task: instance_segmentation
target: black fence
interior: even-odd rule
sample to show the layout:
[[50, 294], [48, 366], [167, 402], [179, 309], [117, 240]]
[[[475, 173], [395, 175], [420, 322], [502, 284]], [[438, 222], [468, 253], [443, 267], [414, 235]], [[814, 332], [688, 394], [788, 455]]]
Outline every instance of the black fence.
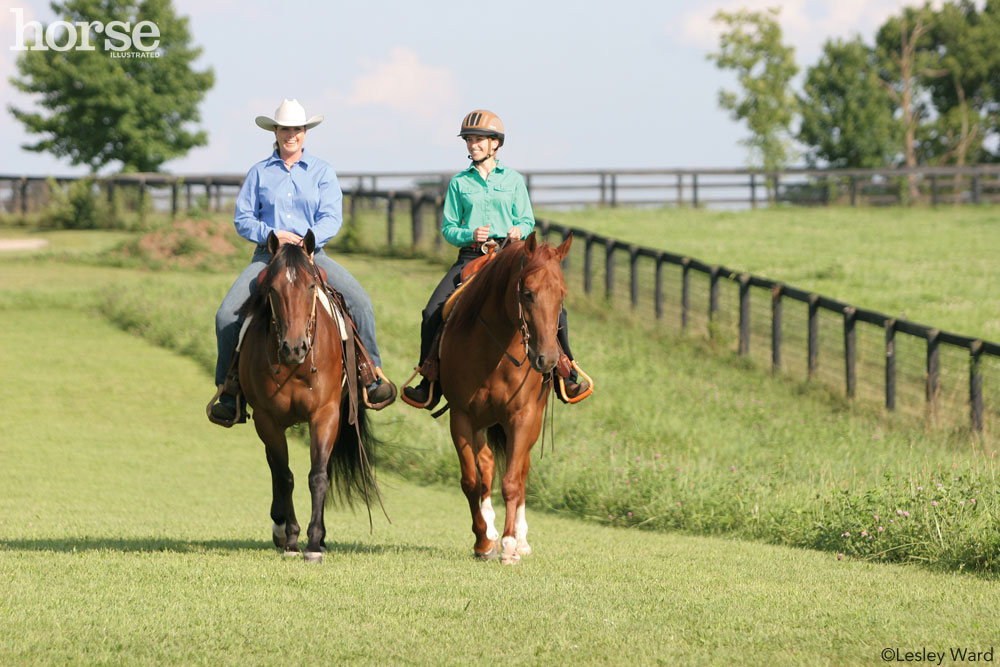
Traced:
[[[535, 207], [610, 206], [655, 206], [751, 208], [782, 203], [811, 206], [838, 205], [864, 205], [877, 206], [917, 203], [930, 205], [1000, 203], [1000, 165], [980, 165], [969, 167], [933, 167], [851, 170], [789, 169], [777, 172], [737, 169], [553, 170], [525, 171], [524, 176]], [[143, 206], [177, 215], [194, 207], [211, 212], [230, 208], [242, 182], [244, 174], [199, 175], [123, 174], [99, 179], [101, 186], [112, 198], [116, 189], [124, 188], [134, 193], [132, 200]], [[338, 175], [344, 190], [358, 193], [419, 192], [424, 196], [442, 195], [452, 174], [439, 172], [343, 172]], [[0, 211], [25, 214], [41, 210], [49, 200], [49, 181], [63, 185], [78, 178], [0, 175]]]

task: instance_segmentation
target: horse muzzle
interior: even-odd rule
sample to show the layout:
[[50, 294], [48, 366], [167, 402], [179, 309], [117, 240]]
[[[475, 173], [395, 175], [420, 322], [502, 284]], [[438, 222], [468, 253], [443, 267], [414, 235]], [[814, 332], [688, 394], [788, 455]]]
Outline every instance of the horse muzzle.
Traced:
[[559, 358], [558, 347], [550, 351], [537, 352], [529, 346], [528, 353], [529, 361], [533, 369], [542, 374], [546, 374], [553, 370]]
[[279, 344], [279, 354], [283, 362], [289, 364], [300, 364], [304, 362], [310, 348], [308, 339], [304, 338], [297, 341], [290, 341], [286, 339], [281, 340]]

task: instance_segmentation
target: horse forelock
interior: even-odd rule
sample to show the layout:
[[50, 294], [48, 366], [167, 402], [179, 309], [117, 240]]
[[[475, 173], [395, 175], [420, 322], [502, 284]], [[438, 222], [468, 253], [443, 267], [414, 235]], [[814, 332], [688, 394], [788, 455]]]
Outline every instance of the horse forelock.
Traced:
[[264, 274], [260, 284], [247, 300], [241, 310], [242, 316], [262, 314], [270, 315], [270, 306], [267, 300], [268, 288], [281, 279], [293, 284], [301, 275], [310, 275], [310, 262], [308, 256], [301, 247], [293, 244], [283, 244], [264, 270]]

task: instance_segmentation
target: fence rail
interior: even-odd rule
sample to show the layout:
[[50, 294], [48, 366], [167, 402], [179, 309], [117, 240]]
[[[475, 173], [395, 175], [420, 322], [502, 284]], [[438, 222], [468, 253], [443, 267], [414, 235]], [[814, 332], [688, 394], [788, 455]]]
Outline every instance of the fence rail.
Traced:
[[[893, 205], [909, 202], [909, 181], [915, 182], [918, 201], [929, 205], [1000, 203], [1000, 165], [990, 164], [965, 167], [927, 167], [880, 169], [790, 169], [774, 172], [739, 169], [541, 170], [523, 172], [532, 200], [538, 207], [595, 205], [600, 206], [759, 207], [777, 202], [811, 206], [838, 205]], [[160, 202], [159, 207], [175, 214], [193, 208], [198, 200], [202, 209], [221, 210], [234, 201], [244, 174], [182, 175], [146, 173], [115, 175], [99, 179], [110, 198], [118, 187], [137, 190], [140, 204], [150, 197]], [[343, 172], [338, 175], [345, 190], [361, 193], [420, 191], [429, 194], [443, 194], [452, 173], [438, 172]], [[40, 210], [48, 199], [48, 177], [0, 175], [0, 210], [24, 214]], [[54, 177], [56, 183], [63, 185], [80, 177]]]

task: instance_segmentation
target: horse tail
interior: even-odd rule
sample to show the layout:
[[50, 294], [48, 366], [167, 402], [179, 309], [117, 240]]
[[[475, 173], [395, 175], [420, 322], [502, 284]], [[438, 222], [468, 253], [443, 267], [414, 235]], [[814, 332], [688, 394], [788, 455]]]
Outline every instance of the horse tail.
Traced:
[[493, 454], [496, 470], [501, 476], [506, 468], [507, 460], [506, 456], [507, 452], [507, 441], [506, 434], [503, 428], [500, 424], [495, 424], [487, 429], [486, 436], [487, 442]]
[[327, 499], [332, 501], [335, 496], [352, 507], [357, 495], [361, 497], [368, 507], [373, 500], [380, 498], [374, 474], [375, 450], [379, 441], [373, 434], [365, 405], [359, 403], [357, 413], [357, 429], [350, 421], [350, 408], [349, 401], [343, 400], [341, 407], [340, 425], [337, 438], [334, 444], [328, 464], [328, 473], [330, 480]]

